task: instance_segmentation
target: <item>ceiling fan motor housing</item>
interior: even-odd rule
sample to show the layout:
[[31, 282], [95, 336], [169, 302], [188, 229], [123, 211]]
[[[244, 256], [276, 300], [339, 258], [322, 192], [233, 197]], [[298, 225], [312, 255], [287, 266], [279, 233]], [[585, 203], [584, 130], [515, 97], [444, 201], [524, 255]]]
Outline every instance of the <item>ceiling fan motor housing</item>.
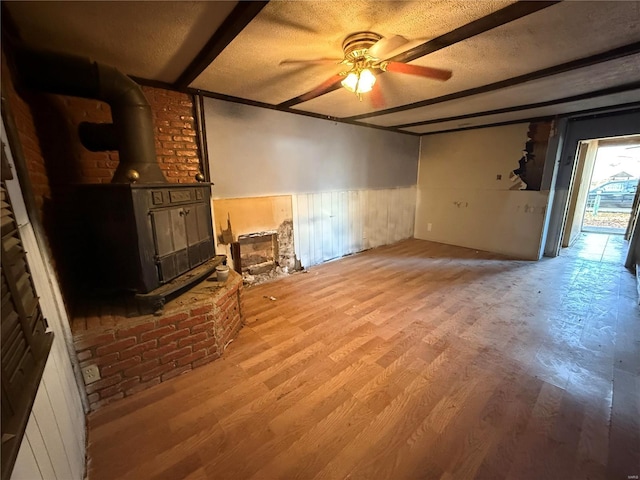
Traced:
[[353, 33], [347, 36], [343, 42], [342, 47], [345, 55], [345, 59], [354, 62], [364, 57], [367, 53], [369, 48], [374, 44], [380, 40], [382, 36], [374, 32], [366, 31]]

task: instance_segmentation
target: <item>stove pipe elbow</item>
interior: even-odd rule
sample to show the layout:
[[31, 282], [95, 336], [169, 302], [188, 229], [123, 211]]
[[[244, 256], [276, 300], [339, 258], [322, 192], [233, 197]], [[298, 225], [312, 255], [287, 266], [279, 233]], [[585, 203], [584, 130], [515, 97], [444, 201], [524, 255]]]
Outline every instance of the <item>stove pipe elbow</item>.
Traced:
[[22, 47], [15, 50], [14, 59], [20, 84], [42, 92], [95, 99], [106, 102], [111, 108], [113, 124], [99, 124], [83, 123], [80, 127], [80, 137], [84, 146], [92, 151], [118, 149], [120, 160], [111, 183], [130, 183], [136, 180], [140, 183], [167, 183], [158, 164], [155, 149], [154, 125], [151, 108], [140, 86], [130, 78], [113, 67], [93, 62], [86, 58], [70, 55], [41, 51]]

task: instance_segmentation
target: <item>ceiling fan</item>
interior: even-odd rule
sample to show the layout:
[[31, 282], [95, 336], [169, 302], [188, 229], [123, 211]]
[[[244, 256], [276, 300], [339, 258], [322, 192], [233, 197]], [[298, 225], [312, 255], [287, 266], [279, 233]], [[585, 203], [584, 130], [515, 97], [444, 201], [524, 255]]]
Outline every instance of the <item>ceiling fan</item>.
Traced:
[[346, 89], [356, 95], [362, 101], [362, 94], [371, 92], [371, 99], [374, 107], [382, 107], [384, 103], [381, 92], [376, 86], [376, 76], [383, 72], [394, 72], [415, 75], [442, 81], [448, 80], [452, 75], [452, 71], [409, 64], [393, 60], [394, 56], [390, 55], [410, 42], [406, 38], [399, 35], [384, 37], [374, 32], [368, 31], [364, 31], [349, 34], [343, 42], [342, 47], [344, 54], [343, 59], [291, 60], [283, 60], [279, 65], [306, 64], [324, 64], [331, 63], [344, 65], [344, 70], [328, 79], [309, 92], [299, 97], [299, 101], [307, 101], [333, 90], [339, 83]]

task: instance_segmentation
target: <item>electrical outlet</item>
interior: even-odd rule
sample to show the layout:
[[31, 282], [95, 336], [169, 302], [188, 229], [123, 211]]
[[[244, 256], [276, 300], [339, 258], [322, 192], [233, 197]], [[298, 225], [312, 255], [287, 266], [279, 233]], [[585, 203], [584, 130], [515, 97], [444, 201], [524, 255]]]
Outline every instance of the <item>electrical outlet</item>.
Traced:
[[430, 231], [428, 232], [432, 231], [432, 223], [428, 223], [427, 226], [427, 231]]
[[100, 380], [100, 376], [99, 369], [97, 365], [90, 365], [82, 369], [82, 373], [85, 384], [87, 385], [99, 380]]

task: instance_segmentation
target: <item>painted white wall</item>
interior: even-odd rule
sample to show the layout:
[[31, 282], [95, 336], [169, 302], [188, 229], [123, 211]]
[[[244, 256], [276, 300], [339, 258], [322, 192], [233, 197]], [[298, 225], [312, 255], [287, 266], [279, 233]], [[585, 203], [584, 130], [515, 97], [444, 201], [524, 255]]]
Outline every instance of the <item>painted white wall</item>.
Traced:
[[345, 124], [209, 98], [204, 98], [204, 109], [211, 178], [214, 183], [213, 198], [231, 198], [368, 189], [381, 189], [412, 186], [416, 184], [419, 143], [419, 137]]
[[[67, 341], [70, 337], [69, 323], [55, 275], [47, 253], [40, 250], [25, 208], [20, 187], [15, 175], [11, 153], [7, 148], [6, 152], [14, 173], [14, 180], [7, 181], [7, 189], [10, 195], [37, 294], [40, 298], [42, 312], [54, 334], [54, 341], [45, 368], [11, 478], [15, 480], [83, 479], [85, 472], [85, 419], [81, 396], [71, 362]], [[2, 142], [8, 145], [3, 124], [2, 129]]]
[[294, 222], [294, 242], [296, 254], [304, 267], [318, 264], [339, 257], [379, 246], [396, 242], [413, 236], [416, 190], [412, 187], [389, 189], [339, 191], [293, 195], [292, 206]]
[[422, 137], [420, 152], [415, 228], [416, 238], [493, 252], [525, 259], [539, 259], [544, 217], [548, 200], [548, 192], [508, 190], [513, 184], [509, 179], [510, 172], [517, 168], [527, 139], [528, 123], [426, 136]]

